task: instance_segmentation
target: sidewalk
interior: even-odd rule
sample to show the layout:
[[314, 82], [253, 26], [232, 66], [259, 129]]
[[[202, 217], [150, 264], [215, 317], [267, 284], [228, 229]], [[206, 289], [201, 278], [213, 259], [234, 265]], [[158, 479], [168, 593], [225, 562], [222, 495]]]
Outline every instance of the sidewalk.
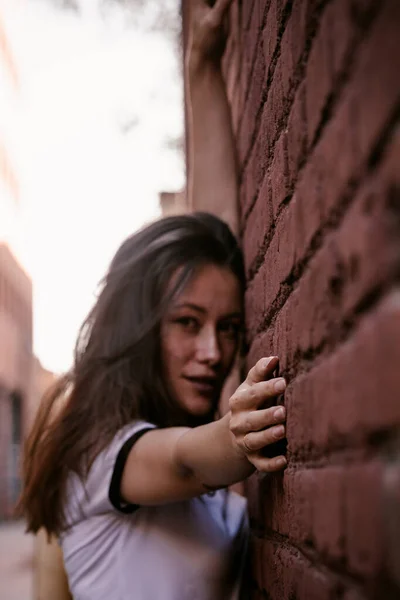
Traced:
[[32, 600], [33, 594], [32, 568], [33, 560], [33, 537], [29, 535], [24, 534], [24, 523], [20, 522], [4, 522], [0, 524], [0, 600]]

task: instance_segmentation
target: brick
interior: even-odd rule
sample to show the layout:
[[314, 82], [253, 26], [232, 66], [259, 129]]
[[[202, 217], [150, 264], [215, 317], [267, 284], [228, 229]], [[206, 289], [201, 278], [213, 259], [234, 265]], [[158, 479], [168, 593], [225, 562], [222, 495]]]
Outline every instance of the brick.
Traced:
[[360, 49], [353, 85], [357, 88], [357, 111], [352, 125], [356, 132], [359, 151], [363, 157], [368, 156], [372, 145], [376, 140], [400, 100], [400, 87], [396, 83], [400, 69], [400, 55], [398, 51], [398, 35], [400, 24], [400, 3], [390, 0], [386, 0], [374, 23], [370, 34]]
[[[288, 470], [278, 476], [252, 477], [247, 488], [252, 527], [261, 537], [255, 543], [254, 575], [256, 596], [272, 600], [329, 599], [361, 600], [370, 596], [386, 597], [381, 578], [383, 544], [386, 549], [385, 577], [394, 577], [397, 553], [389, 549], [386, 521], [378, 525], [386, 512], [385, 495], [397, 495], [383, 486], [379, 450], [400, 425], [400, 405], [398, 401], [400, 333], [398, 275], [400, 271], [399, 171], [398, 167], [400, 131], [393, 126], [399, 99], [397, 37], [400, 5], [393, 0], [375, 3], [370, 0], [293, 0], [252, 0], [241, 3], [241, 20], [228, 45], [224, 66], [237, 140], [241, 175], [240, 196], [242, 236], [248, 282], [246, 301], [249, 350], [246, 361], [249, 368], [262, 356], [280, 355], [280, 372], [288, 378], [288, 387], [283, 400], [287, 408]], [[304, 555], [310, 553], [312, 564]]]
[[346, 69], [351, 49], [355, 42], [357, 29], [352, 19], [351, 12], [348, 0], [336, 0], [327, 7], [322, 17], [318, 31], [311, 50], [306, 70], [307, 104], [307, 116], [309, 143], [312, 143], [318, 126], [321, 121], [323, 110], [330, 95], [335, 93], [335, 86], [341, 73]]
[[[276, 140], [279, 129], [282, 125], [282, 120], [285, 114], [285, 101], [292, 85], [294, 82], [294, 69], [301, 56], [298, 46], [298, 41], [300, 38], [305, 42], [306, 10], [305, 3], [298, 0], [295, 4], [282, 40], [282, 54], [277, 63], [271, 83], [267, 92], [267, 97], [262, 113], [260, 127], [260, 137], [264, 140], [263, 149], [267, 155]], [[246, 144], [239, 140], [239, 151], [240, 163], [242, 163], [248, 151]], [[247, 129], [247, 124], [243, 119], [243, 130]], [[287, 56], [284, 55], [284, 43]]]
[[285, 281], [289, 276], [293, 269], [295, 258], [295, 244], [294, 229], [295, 225], [293, 208], [291, 204], [289, 207], [282, 211], [276, 223], [272, 238], [264, 256], [264, 261], [260, 269], [264, 274], [265, 288], [264, 307], [267, 314], [273, 309], [273, 304], [280, 292], [281, 288]]
[[250, 288], [246, 291], [245, 296], [246, 322], [247, 330], [250, 342], [252, 340], [263, 320], [265, 312], [265, 274], [262, 268], [255, 276]]
[[249, 351], [246, 358], [246, 370], [249, 370], [260, 358], [275, 355], [273, 347], [272, 330], [268, 330], [257, 336], [251, 340]]
[[[400, 364], [400, 324], [399, 311], [400, 304], [398, 292], [392, 292], [376, 309], [366, 316], [349, 340], [344, 343], [331, 355], [307, 373], [297, 378], [289, 385], [285, 395], [288, 412], [287, 428], [288, 446], [290, 453], [296, 456], [308, 455], [313, 448], [324, 450], [343, 447], [343, 445], [360, 443], [375, 433], [400, 424], [400, 404], [398, 400], [398, 390], [400, 386], [400, 374], [396, 365]], [[391, 356], [390, 360], [382, 361], [381, 356]]]
[[270, 198], [270, 191], [269, 178], [265, 177], [263, 184], [259, 193], [255, 204], [250, 214], [246, 223], [243, 238], [243, 247], [247, 277], [251, 270], [256, 258], [260, 251], [265, 237], [268, 233], [272, 225], [272, 208]]
[[323, 206], [322, 191], [325, 187], [325, 173], [321, 171], [320, 166], [317, 161], [311, 159], [302, 172], [295, 191], [295, 195], [296, 201], [293, 205], [295, 223], [295, 234], [296, 256], [298, 260], [302, 260], [309, 248], [315, 236], [323, 224]]
[[278, 22], [281, 10], [281, 0], [272, 0], [269, 7], [263, 32], [263, 44], [264, 58], [267, 74], [270, 67], [272, 57], [273, 57], [278, 41]]
[[335, 580], [326, 576], [314, 569], [308, 568], [303, 571], [303, 575], [298, 590], [296, 597], [297, 600], [332, 600], [336, 597], [335, 590]]
[[296, 354], [304, 354], [311, 351], [315, 351], [328, 339], [333, 337], [337, 328], [339, 314], [339, 303], [335, 300], [336, 293], [333, 284], [339, 276], [338, 265], [335, 254], [335, 247], [332, 241], [324, 246], [315, 256], [310, 263], [307, 270], [302, 278], [301, 283], [291, 295], [287, 301], [287, 320], [291, 347], [288, 347], [289, 360], [293, 359]]
[[314, 400], [313, 396], [315, 387], [314, 381], [310, 376], [301, 375], [296, 378], [294, 383], [289, 385], [285, 394], [285, 405], [287, 409], [287, 417], [286, 430], [287, 434], [289, 455], [298, 456], [300, 454], [307, 455], [311, 439], [310, 431], [312, 431], [313, 426]]
[[290, 189], [292, 189], [297, 179], [298, 171], [301, 164], [305, 158], [307, 143], [306, 113], [305, 106], [305, 85], [301, 84], [298, 89], [295, 96], [288, 121], [287, 132], [287, 152], [288, 184]]
[[316, 548], [324, 555], [334, 559], [340, 559], [343, 554], [344, 526], [342, 515], [342, 511], [344, 491], [344, 469], [341, 467], [328, 467], [316, 470], [315, 484], [314, 488], [313, 537]]
[[246, 156], [253, 141], [257, 116], [260, 108], [265, 80], [265, 69], [264, 56], [261, 49], [256, 55], [248, 90], [249, 90], [244, 109], [244, 114], [239, 134], [240, 138], [241, 152], [241, 156]]
[[290, 600], [296, 597], [296, 592], [301, 583], [304, 570], [310, 568], [309, 564], [299, 552], [293, 548], [288, 548], [284, 546], [280, 546], [276, 555], [281, 565], [281, 588], [275, 598], [275, 600]]
[[[334, 115], [325, 128], [323, 137], [317, 147], [312, 158], [313, 167], [318, 176], [317, 184], [319, 189], [324, 190], [323, 199], [323, 208], [326, 215], [335, 207], [349, 180], [356, 175], [360, 168], [363, 160], [367, 158], [372, 145], [399, 98], [399, 92], [392, 82], [395, 78], [395, 73], [398, 68], [396, 61], [390, 59], [391, 48], [390, 43], [394, 43], [389, 34], [389, 39], [384, 46], [386, 50], [385, 67], [382, 74], [378, 73], [380, 61], [373, 63], [372, 57], [378, 53], [372, 52], [369, 45], [364, 46], [357, 62], [351, 82], [347, 86], [339, 102]], [[372, 75], [376, 71], [376, 76], [382, 79], [382, 86], [378, 86], [379, 90], [383, 87], [383, 97], [381, 106], [378, 106], [378, 99], [373, 105], [373, 99], [378, 97], [381, 92], [376, 92], [372, 99], [368, 89]], [[368, 104], [362, 101], [364, 95], [368, 95]], [[333, 163], [336, 169], [330, 168]], [[375, 31], [375, 38], [379, 38]], [[313, 185], [312, 179], [309, 185]], [[378, 32], [383, 35], [382, 31]]]
[[[333, 117], [325, 127], [322, 138], [316, 148], [313, 157], [319, 176], [319, 186], [323, 191], [321, 204], [323, 213], [323, 220], [327, 219], [336, 209], [341, 200], [348, 190], [350, 184], [358, 178], [362, 169], [362, 160], [353, 125], [358, 108], [355, 86], [349, 86], [343, 94]], [[331, 169], [333, 164], [335, 168]]]
[[[288, 300], [286, 322], [293, 348], [286, 348], [291, 357], [299, 350], [303, 353], [317, 347], [327, 339], [334, 341], [340, 330], [340, 322], [358, 308], [360, 302], [378, 286], [394, 277], [398, 271], [400, 258], [398, 236], [398, 226], [394, 219], [390, 218], [386, 208], [390, 198], [391, 181], [384, 182], [379, 171], [361, 190], [338, 231], [331, 233], [320, 250], [310, 262], [295, 293]], [[284, 214], [282, 229], [276, 231], [265, 256], [265, 262], [260, 271], [265, 270], [265, 311], [277, 296], [283, 283], [294, 270], [297, 262], [305, 255], [305, 249], [311, 242], [305, 242], [300, 230], [297, 203], [301, 203], [302, 197], [299, 192], [292, 200]], [[306, 225], [310, 226], [312, 210]], [[284, 252], [278, 252], [282, 245]], [[302, 243], [298, 243], [299, 236]]]
[[[396, 126], [392, 129], [389, 141], [383, 151], [383, 155], [382, 162], [379, 169], [382, 177], [388, 182], [393, 189], [398, 191], [400, 187], [400, 171], [398, 168], [398, 158], [400, 154], [400, 128]], [[398, 204], [397, 202], [393, 204], [389, 203], [387, 206], [394, 221], [398, 227], [399, 223], [398, 212], [397, 208]]]
[[261, 527], [263, 524], [263, 511], [261, 495], [259, 492], [259, 488], [258, 475], [255, 473], [245, 480], [245, 494], [248, 499], [248, 511], [250, 523], [257, 527]]
[[400, 266], [400, 254], [399, 227], [388, 211], [394, 181], [383, 172], [386, 163], [374, 176], [367, 179], [359, 191], [340, 228], [337, 235], [337, 243], [340, 253], [340, 259], [346, 284], [346, 292], [343, 298], [343, 312], [348, 313], [356, 309], [360, 302], [375, 289], [394, 278]]
[[400, 588], [400, 549], [399, 545], [400, 527], [400, 514], [399, 510], [400, 502], [400, 470], [399, 459], [397, 455], [397, 460], [393, 460], [386, 466], [384, 474], [383, 497], [383, 506], [384, 528], [385, 542], [386, 568], [389, 576], [396, 585]]
[[269, 172], [270, 182], [270, 186], [272, 193], [272, 200], [273, 214], [275, 219], [289, 191], [288, 184], [287, 151], [286, 131], [283, 131], [275, 146], [273, 160]]
[[382, 468], [378, 460], [370, 463], [348, 467], [346, 474], [345, 505], [346, 540], [346, 550], [349, 568], [356, 573], [366, 576], [372, 576], [379, 572], [382, 562], [383, 549], [382, 544], [383, 531], [381, 498], [382, 488]]
[[276, 69], [281, 72], [283, 94], [286, 98], [296, 81], [296, 71], [306, 47], [307, 33], [309, 18], [309, 12], [310, 4], [309, 0], [294, 0], [290, 16], [281, 40], [281, 54]]
[[269, 498], [269, 502], [265, 509], [266, 515], [264, 519], [266, 526], [284, 536], [288, 534], [290, 524], [289, 523], [289, 512], [288, 508], [289, 504], [289, 500], [287, 492], [288, 486], [284, 484], [284, 473], [282, 472], [266, 477], [266, 481], [267, 485], [264, 485], [262, 490], [263, 496]]
[[259, 190], [263, 182], [266, 170], [268, 155], [264, 144], [265, 140], [259, 134], [256, 139], [254, 144], [246, 167], [242, 175], [241, 188], [242, 197], [241, 200], [241, 208], [244, 221], [247, 217], [249, 210], [256, 198]]
[[[259, 37], [262, 26], [262, 22], [260, 6], [260, 0], [254, 0], [253, 9], [251, 13], [251, 18], [249, 23], [249, 27], [247, 30], [243, 30], [242, 37], [243, 57], [246, 67], [243, 71], [242, 85], [243, 85], [245, 92], [245, 98], [247, 97], [251, 83], [252, 73], [255, 62], [257, 60]], [[261, 51], [262, 57], [263, 59], [263, 54]]]
[[269, 161], [272, 156], [275, 143], [282, 128], [282, 118], [284, 114], [285, 103], [285, 99], [282, 93], [282, 84], [279, 71], [275, 70], [275, 75], [271, 84], [268, 90], [267, 97], [261, 115], [259, 132], [258, 136], [262, 142], [262, 146], [269, 163]]
[[286, 376], [287, 369], [289, 362], [290, 333], [290, 323], [288, 319], [288, 313], [284, 306], [279, 313], [276, 319], [273, 327], [269, 326], [268, 329], [271, 341], [272, 351], [274, 355], [279, 356], [280, 362], [280, 371], [283, 376]]
[[370, 15], [372, 9], [376, 9], [376, 4], [375, 0], [351, 0], [351, 10], [355, 20], [361, 24], [359, 25], [364, 25], [366, 21]]
[[263, 576], [263, 540], [251, 533], [249, 543], [249, 554], [248, 561], [251, 579], [259, 584], [262, 580]]
[[288, 511], [288, 515], [289, 529], [288, 534], [289, 538], [297, 543], [306, 543], [312, 541], [313, 531], [313, 515], [314, 493], [316, 481], [315, 471], [311, 469], [304, 469], [292, 471], [290, 468], [285, 471], [284, 478], [287, 479], [287, 486], [289, 490]]
[[367, 598], [360, 590], [356, 589], [349, 589], [344, 592], [343, 596], [343, 600], [366, 600]]
[[[336, 367], [343, 368], [341, 390], [339, 381], [336, 386], [337, 393], [330, 408], [334, 411], [333, 431], [343, 435], [354, 435], [357, 430], [364, 436], [400, 423], [400, 405], [398, 398], [400, 375], [395, 365], [399, 364], [400, 318], [400, 309], [399, 294], [394, 293], [388, 296], [373, 314], [369, 315], [362, 324], [356, 335], [348, 344], [338, 359]], [[390, 360], [382, 361], [383, 356], [390, 357]], [[345, 385], [351, 381], [352, 385]]]
[[277, 571], [279, 572], [278, 555], [277, 556], [278, 545], [270, 540], [265, 540], [262, 549], [262, 575], [259, 582], [263, 590], [268, 589], [270, 594], [273, 594], [276, 587], [279, 583], [279, 575]]
[[351, 4], [348, 0], [336, 0], [332, 4], [328, 6], [323, 18], [329, 24], [329, 28], [327, 32], [329, 41], [329, 60], [333, 78], [336, 80], [339, 73], [345, 68], [355, 41], [357, 30], [353, 16]]
[[306, 70], [306, 85], [307, 93], [306, 97], [307, 115], [308, 137], [311, 145], [314, 138], [317, 127], [320, 123], [322, 111], [333, 84], [332, 72], [329, 57], [330, 43], [329, 36], [329, 22], [324, 18], [321, 23], [320, 28], [313, 44], [309, 57]]
[[272, 600], [289, 600], [294, 589], [295, 576], [298, 575], [302, 566], [304, 566], [304, 561], [295, 553], [291, 553], [281, 546], [266, 539], [263, 548], [263, 568], [262, 588], [267, 592], [268, 596]]
[[261, 31], [265, 23], [266, 18], [269, 8], [270, 4], [270, 0], [258, 0], [258, 8], [257, 6], [258, 14], [258, 29]]
[[[326, 286], [333, 286], [331, 292], [333, 304], [340, 289], [335, 289], [340, 282], [340, 274], [346, 279], [346, 294], [343, 301], [345, 312], [354, 308], [362, 297], [371, 290], [373, 284], [388, 278], [389, 274], [396, 272], [398, 263], [397, 229], [392, 219], [388, 219], [386, 213], [385, 186], [390, 189], [391, 183], [383, 183], [378, 173], [376, 180], [368, 181], [350, 210], [337, 234], [332, 234], [328, 244], [310, 265], [310, 274], [305, 275], [307, 283], [310, 279], [319, 278], [319, 272], [327, 269], [318, 266], [322, 262], [331, 264], [327, 271], [331, 271], [331, 282], [327, 282]], [[302, 226], [297, 205], [301, 203], [303, 193], [299, 192], [292, 200], [282, 221], [282, 225], [278, 224], [276, 233], [265, 258], [266, 269], [270, 275], [266, 277], [269, 284], [267, 288], [267, 306], [276, 296], [276, 284], [271, 284], [276, 280], [280, 283], [288, 276], [294, 265], [294, 251], [297, 260], [301, 260], [310, 241], [305, 242], [299, 235]], [[307, 224], [309, 227], [313, 210], [310, 210]], [[296, 249], [293, 249], [293, 242], [296, 237]], [[313, 276], [313, 269], [317, 269], [317, 274]], [[302, 244], [297, 243], [299, 236]], [[318, 220], [318, 211], [314, 218]], [[365, 209], [368, 202], [368, 211]], [[281, 249], [285, 249], [283, 255]]]

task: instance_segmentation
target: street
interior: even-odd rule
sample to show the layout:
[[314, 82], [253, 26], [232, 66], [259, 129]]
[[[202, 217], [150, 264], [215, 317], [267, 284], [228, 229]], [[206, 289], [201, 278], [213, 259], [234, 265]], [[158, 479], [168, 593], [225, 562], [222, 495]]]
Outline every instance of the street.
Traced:
[[33, 537], [29, 535], [24, 534], [24, 522], [4, 522], [0, 524], [0, 600], [32, 600], [33, 594], [33, 575], [32, 571], [33, 563]]

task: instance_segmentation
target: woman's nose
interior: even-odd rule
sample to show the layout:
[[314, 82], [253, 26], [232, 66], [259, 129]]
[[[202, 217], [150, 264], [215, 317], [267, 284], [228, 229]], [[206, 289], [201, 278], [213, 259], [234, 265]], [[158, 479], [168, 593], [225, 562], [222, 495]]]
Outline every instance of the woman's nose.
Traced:
[[215, 364], [219, 362], [221, 358], [221, 354], [218, 341], [218, 338], [214, 327], [208, 327], [203, 329], [200, 333], [198, 337], [197, 344], [197, 355], [198, 359], [202, 362], [206, 362], [211, 364]]

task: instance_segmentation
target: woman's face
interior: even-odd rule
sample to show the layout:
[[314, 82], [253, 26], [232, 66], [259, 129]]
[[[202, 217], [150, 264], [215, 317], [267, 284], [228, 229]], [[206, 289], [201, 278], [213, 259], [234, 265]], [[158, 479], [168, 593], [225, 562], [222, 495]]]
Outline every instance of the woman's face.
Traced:
[[229, 269], [207, 264], [197, 272], [174, 301], [161, 323], [161, 346], [165, 377], [170, 390], [178, 402], [190, 415], [200, 417], [212, 412], [217, 406], [223, 384], [232, 366], [238, 346], [242, 324], [242, 301], [239, 281]]

